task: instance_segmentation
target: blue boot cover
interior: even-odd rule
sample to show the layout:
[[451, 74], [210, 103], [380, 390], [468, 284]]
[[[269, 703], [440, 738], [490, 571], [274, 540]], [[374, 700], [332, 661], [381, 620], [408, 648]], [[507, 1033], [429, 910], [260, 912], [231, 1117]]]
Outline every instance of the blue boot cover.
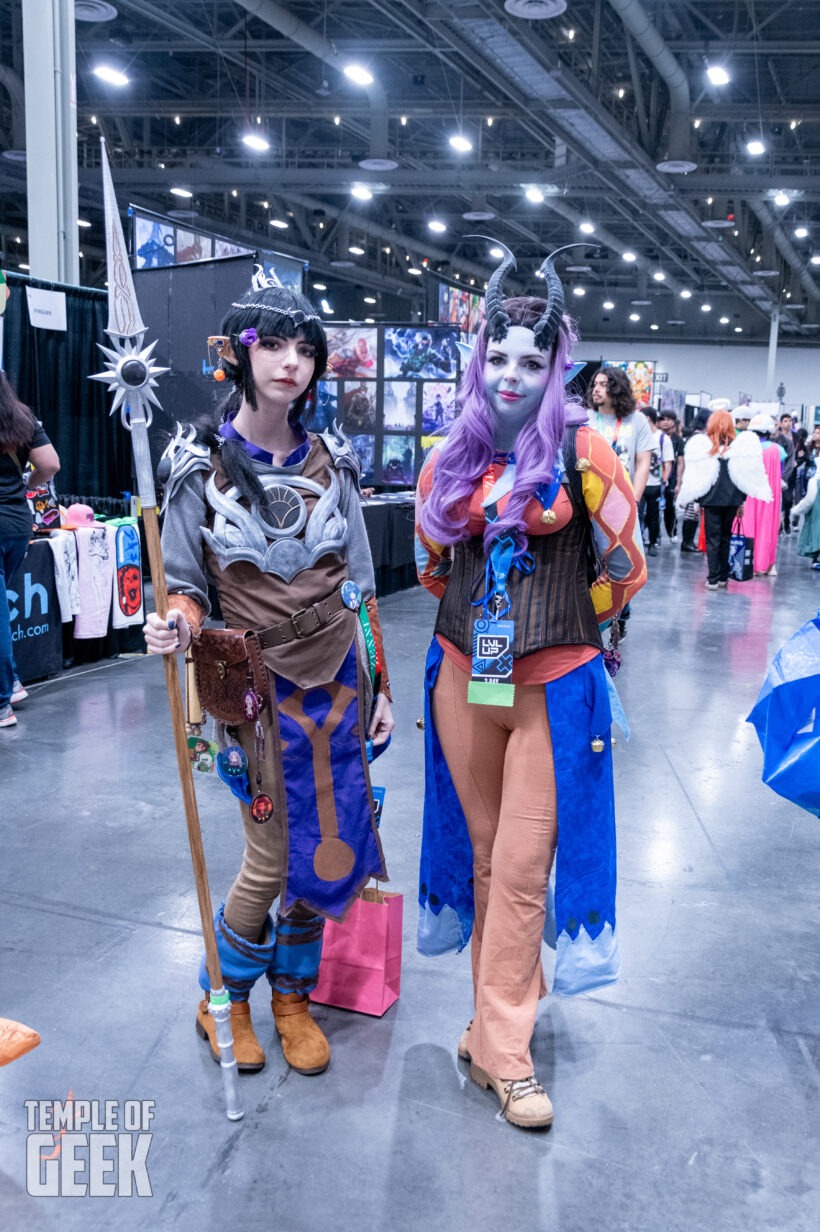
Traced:
[[[224, 920], [224, 903], [219, 907], [214, 920], [218, 952], [224, 984], [232, 1001], [247, 1001], [253, 985], [267, 970], [273, 959], [276, 944], [271, 936], [273, 927], [271, 917], [267, 917], [262, 932], [262, 941], [255, 945], [232, 931]], [[200, 964], [199, 983], [203, 991], [210, 992], [210, 981], [204, 956]]]
[[302, 995], [309, 993], [316, 987], [322, 950], [324, 918], [318, 915], [302, 919], [291, 918], [277, 914], [275, 937], [275, 950], [267, 970], [267, 978], [273, 990], [281, 994], [298, 993]]

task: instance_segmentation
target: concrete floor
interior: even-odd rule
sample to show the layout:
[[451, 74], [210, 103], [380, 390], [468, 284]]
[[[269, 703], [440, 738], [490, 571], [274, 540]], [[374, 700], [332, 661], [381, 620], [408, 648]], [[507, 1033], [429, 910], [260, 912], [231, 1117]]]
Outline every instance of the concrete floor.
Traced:
[[[795, 557], [793, 538], [781, 551], [780, 576], [708, 594], [703, 562], [665, 544], [634, 609], [619, 683], [634, 735], [616, 751], [620, 853], [619, 919], [625, 972], [619, 984], [591, 997], [543, 1002], [533, 1043], [537, 1070], [557, 1109], [551, 1132], [529, 1136], [498, 1119], [493, 1098], [473, 1085], [455, 1059], [455, 1043], [472, 1010], [468, 956], [424, 960], [414, 951], [416, 873], [421, 803], [420, 678], [435, 607], [420, 590], [389, 597], [382, 609], [397, 703], [398, 739], [377, 770], [388, 791], [382, 832], [395, 887], [406, 893], [402, 999], [380, 1020], [316, 1007], [334, 1049], [331, 1069], [315, 1079], [288, 1072], [274, 1037], [265, 988], [257, 986], [251, 1003], [270, 1062], [263, 1073], [242, 1078], [245, 1120], [233, 1125], [224, 1117], [219, 1072], [194, 1032], [199, 924], [159, 664], [145, 657], [112, 662], [33, 688], [16, 730], [1, 732], [2, 814], [0, 1014], [29, 1023], [43, 1035], [40, 1048], [0, 1071], [0, 1225], [11, 1232], [51, 1229], [279, 1229], [283, 1232], [443, 1229], [587, 1230], [806, 1230], [820, 1227], [818, 988], [820, 833], [817, 821], [761, 785], [758, 741], [745, 721], [773, 651], [818, 608], [820, 577]], [[71, 1090], [76, 1098], [157, 1100], [149, 1167], [152, 1197], [31, 1198], [26, 1192], [25, 1099], [65, 1099]], [[210, 777], [197, 777], [213, 897], [218, 901], [239, 864], [241, 831], [226, 788]]]

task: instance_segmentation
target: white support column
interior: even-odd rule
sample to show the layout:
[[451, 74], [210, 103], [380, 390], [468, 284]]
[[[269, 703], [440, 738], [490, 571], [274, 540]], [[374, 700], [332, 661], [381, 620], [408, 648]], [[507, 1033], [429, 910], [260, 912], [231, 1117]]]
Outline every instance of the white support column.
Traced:
[[777, 306], [772, 312], [770, 328], [766, 385], [766, 399], [772, 401], [775, 397], [775, 374], [780, 314], [780, 310]]
[[26, 0], [22, 6], [24, 47], [29, 257], [32, 277], [77, 285], [79, 281], [79, 266], [76, 84], [74, 0]]

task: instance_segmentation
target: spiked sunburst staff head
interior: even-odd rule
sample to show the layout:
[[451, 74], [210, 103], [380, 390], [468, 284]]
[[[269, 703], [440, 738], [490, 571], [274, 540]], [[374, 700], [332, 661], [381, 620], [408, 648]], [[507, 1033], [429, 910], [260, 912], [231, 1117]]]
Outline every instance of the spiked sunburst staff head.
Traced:
[[114, 395], [110, 414], [119, 409], [124, 426], [130, 430], [132, 419], [144, 421], [147, 428], [152, 420], [152, 406], [160, 407], [160, 403], [153, 391], [157, 384], [157, 377], [169, 371], [168, 367], [161, 367], [155, 364], [152, 353], [156, 345], [156, 341], [143, 348], [144, 332], [131, 339], [125, 339], [111, 334], [112, 347], [97, 344], [106, 357], [106, 372], [92, 375], [90, 379], [106, 382], [110, 392]]

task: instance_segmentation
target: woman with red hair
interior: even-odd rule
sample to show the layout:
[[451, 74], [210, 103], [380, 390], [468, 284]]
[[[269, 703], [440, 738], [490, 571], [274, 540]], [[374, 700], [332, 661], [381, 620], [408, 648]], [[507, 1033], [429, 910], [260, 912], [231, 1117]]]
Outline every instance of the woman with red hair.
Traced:
[[764, 469], [760, 441], [754, 433], [746, 432], [737, 435], [731, 414], [722, 410], [713, 412], [707, 423], [705, 433], [691, 437], [686, 446], [684, 476], [678, 499], [679, 509], [696, 500], [704, 512], [708, 572], [706, 589], [713, 590], [727, 586], [729, 574], [729, 554], [732, 529], [736, 518], [742, 515], [744, 498], [749, 495], [767, 503], [772, 500], [771, 489]]

